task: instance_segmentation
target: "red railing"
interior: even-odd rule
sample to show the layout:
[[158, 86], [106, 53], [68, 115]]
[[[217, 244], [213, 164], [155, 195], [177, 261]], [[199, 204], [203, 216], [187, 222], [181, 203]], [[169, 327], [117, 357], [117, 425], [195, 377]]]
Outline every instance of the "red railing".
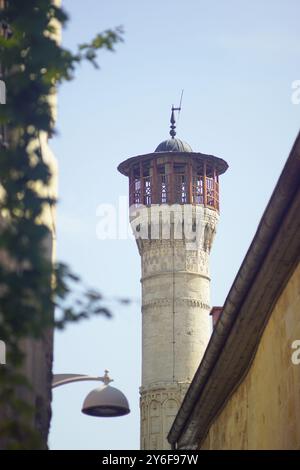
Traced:
[[152, 178], [149, 176], [141, 178], [135, 178], [130, 182], [129, 193], [130, 205], [141, 205], [139, 204], [148, 205], [152, 205], [152, 189], [153, 191]]
[[[219, 211], [219, 183], [212, 177], [200, 175], [193, 176], [189, 182], [186, 174], [158, 174], [156, 178], [156, 188], [153, 184], [153, 178], [150, 176], [145, 176], [141, 178], [135, 178], [130, 182], [129, 191], [129, 195], [130, 205], [144, 205], [148, 206], [152, 204], [186, 204], [190, 203], [195, 204], [204, 205]], [[191, 192], [189, 186], [191, 184]]]

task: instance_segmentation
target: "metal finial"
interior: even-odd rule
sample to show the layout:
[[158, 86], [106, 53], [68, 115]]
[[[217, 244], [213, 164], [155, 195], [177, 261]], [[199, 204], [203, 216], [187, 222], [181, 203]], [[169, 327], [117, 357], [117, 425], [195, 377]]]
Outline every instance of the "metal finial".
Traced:
[[172, 138], [173, 140], [176, 134], [176, 124], [174, 112], [177, 109], [172, 106], [171, 116], [170, 121], [171, 124], [170, 129], [170, 134]]
[[175, 138], [176, 132], [176, 123], [174, 111], [178, 111], [178, 116], [181, 110], [181, 106], [183, 93], [183, 90], [182, 90], [179, 107], [174, 107], [174, 105], [172, 105], [171, 112], [171, 116], [170, 121], [171, 125], [170, 128], [170, 132], [169, 132], [173, 140]]

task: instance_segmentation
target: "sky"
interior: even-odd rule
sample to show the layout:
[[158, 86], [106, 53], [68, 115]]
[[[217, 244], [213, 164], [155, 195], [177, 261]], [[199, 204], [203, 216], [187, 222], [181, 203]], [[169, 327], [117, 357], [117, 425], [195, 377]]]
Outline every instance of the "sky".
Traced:
[[[83, 64], [77, 70], [74, 80], [61, 86], [58, 95], [58, 134], [50, 143], [59, 163], [59, 202], [57, 214], [57, 259], [66, 262], [84, 279], [85, 283], [98, 289], [107, 299], [114, 319], [96, 318], [71, 326], [55, 335], [54, 373], [73, 373], [99, 375], [107, 368], [114, 381], [113, 385], [124, 392], [130, 403], [131, 413], [125, 417], [100, 419], [83, 415], [80, 410], [86, 394], [96, 386], [94, 382], [72, 384], [55, 389], [53, 395], [53, 413], [49, 443], [51, 449], [139, 449], [139, 392], [141, 369], [140, 257], [133, 239], [98, 240], [96, 231], [99, 220], [97, 209], [102, 204], [113, 204], [121, 218], [125, 211], [119, 199], [127, 196], [128, 180], [116, 170], [119, 163], [129, 157], [154, 151], [157, 145], [168, 137], [171, 104], [177, 105], [184, 88], [182, 108], [177, 128], [177, 136], [188, 142], [193, 150], [218, 156], [228, 162], [230, 168], [221, 178], [220, 187], [221, 211], [219, 224], [211, 255], [211, 305], [222, 305], [253, 237], [259, 222], [299, 130], [300, 118], [300, 104], [292, 103], [293, 83], [300, 78], [300, 4], [298, 0], [207, 1], [201, 0], [153, 0], [149, 2], [138, 0], [63, 0], [63, 5], [71, 18], [62, 36], [63, 46], [76, 51], [76, 45], [90, 40], [99, 32], [122, 25], [125, 31], [123, 43], [117, 45], [115, 53], [100, 51], [98, 60], [101, 70], [96, 70], [89, 64]], [[132, 304], [123, 306], [113, 300], [118, 297], [131, 297]]]

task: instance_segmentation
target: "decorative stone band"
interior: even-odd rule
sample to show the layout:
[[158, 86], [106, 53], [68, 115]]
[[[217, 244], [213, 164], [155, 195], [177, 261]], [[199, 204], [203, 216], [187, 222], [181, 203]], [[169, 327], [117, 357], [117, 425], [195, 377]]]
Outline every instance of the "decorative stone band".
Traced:
[[141, 449], [169, 449], [170, 447], [167, 441], [166, 437], [189, 385], [189, 383], [171, 383], [161, 382], [152, 387], [141, 388], [141, 397], [140, 401], [141, 417]]
[[[176, 307], [177, 306], [185, 306], [204, 309], [210, 311], [210, 306], [207, 304], [203, 302], [198, 299], [186, 298], [175, 298], [174, 302]], [[173, 300], [169, 299], [157, 299], [142, 306], [142, 312], [146, 311], [150, 308], [155, 308], [159, 309], [162, 307], [166, 307], [171, 305]]]
[[187, 250], [185, 245], [181, 243], [176, 246], [171, 244], [163, 247], [159, 241], [155, 243], [153, 241], [151, 248], [148, 248], [142, 251], [142, 277], [169, 272], [181, 273], [185, 272], [205, 275], [209, 275], [208, 269], [209, 263], [209, 254], [203, 250]]
[[142, 397], [146, 394], [156, 394], [154, 393], [164, 394], [167, 390], [168, 394], [173, 392], [178, 393], [178, 389], [179, 390], [185, 394], [185, 393], [188, 388], [190, 384], [190, 381], [173, 382], [165, 381], [160, 381], [162, 382], [157, 382], [150, 384], [146, 386], [141, 386], [139, 390]]
[[[210, 277], [203, 274], [196, 273], [194, 272], [182, 271], [178, 271], [174, 273], [175, 276], [182, 275], [189, 275], [194, 276], [205, 279], [209, 281], [211, 280]], [[146, 280], [157, 277], [162, 276], [166, 276], [166, 275], [170, 276], [172, 273], [172, 271], [164, 271], [166, 272], [161, 272], [144, 276], [140, 279], [140, 281], [141, 283]]]

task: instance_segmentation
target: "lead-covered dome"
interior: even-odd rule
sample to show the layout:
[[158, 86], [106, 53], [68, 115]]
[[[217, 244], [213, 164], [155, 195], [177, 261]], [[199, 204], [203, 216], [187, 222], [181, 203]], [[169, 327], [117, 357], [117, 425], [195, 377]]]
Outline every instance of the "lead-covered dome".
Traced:
[[192, 152], [192, 149], [189, 144], [177, 138], [172, 138], [164, 141], [159, 144], [155, 150], [155, 154], [157, 152]]

